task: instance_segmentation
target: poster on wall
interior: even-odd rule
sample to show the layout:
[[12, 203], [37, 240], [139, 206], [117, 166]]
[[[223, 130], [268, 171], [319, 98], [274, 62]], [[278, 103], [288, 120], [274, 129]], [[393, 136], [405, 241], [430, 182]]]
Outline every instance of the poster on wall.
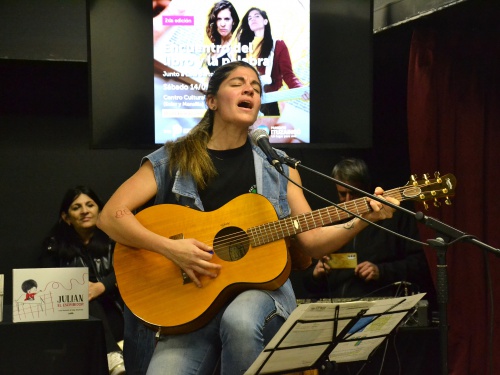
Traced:
[[250, 3], [244, 0], [221, 1], [193, 0], [172, 0], [168, 1], [153, 1], [154, 96], [155, 106], [155, 143], [159, 144], [176, 139], [184, 135], [201, 120], [206, 110], [205, 97], [208, 81], [215, 70], [222, 65], [235, 60], [246, 61], [258, 70], [263, 87], [262, 104], [255, 127], [267, 127], [272, 143], [310, 143], [310, 7], [309, 0], [256, 0]]
[[51, 268], [13, 269], [13, 322], [53, 321], [58, 320], [67, 320], [88, 319], [88, 267], [83, 267], [73, 268]]

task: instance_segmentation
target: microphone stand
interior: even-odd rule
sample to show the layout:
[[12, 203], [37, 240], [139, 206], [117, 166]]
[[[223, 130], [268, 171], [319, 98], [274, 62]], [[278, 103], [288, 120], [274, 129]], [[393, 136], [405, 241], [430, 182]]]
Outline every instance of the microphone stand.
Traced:
[[414, 212], [405, 208], [391, 203], [376, 196], [324, 174], [302, 165], [300, 161], [290, 157], [283, 157], [281, 162], [295, 169], [302, 168], [326, 178], [344, 187], [375, 200], [383, 204], [411, 215], [418, 221], [437, 232], [439, 234], [433, 239], [428, 239], [426, 242], [437, 251], [437, 285], [436, 289], [439, 314], [439, 325], [442, 375], [448, 375], [448, 321], [447, 317], [448, 289], [448, 282], [446, 256], [446, 252], [448, 247], [458, 241], [466, 241], [473, 244], [500, 257], [500, 249], [494, 248], [478, 240], [474, 236], [469, 235], [434, 218], [426, 216], [421, 212]]
[[447, 248], [452, 244], [459, 241], [465, 241], [471, 243], [484, 250], [486, 250], [500, 257], [500, 250], [492, 247], [478, 240], [473, 236], [469, 235], [434, 218], [426, 216], [422, 212], [418, 212], [414, 215], [417, 220], [441, 235], [433, 239], [426, 240], [437, 252], [437, 299], [439, 311], [440, 345], [442, 362], [441, 367], [443, 375], [448, 374], [448, 321], [447, 316], [448, 288], [447, 269], [446, 256]]

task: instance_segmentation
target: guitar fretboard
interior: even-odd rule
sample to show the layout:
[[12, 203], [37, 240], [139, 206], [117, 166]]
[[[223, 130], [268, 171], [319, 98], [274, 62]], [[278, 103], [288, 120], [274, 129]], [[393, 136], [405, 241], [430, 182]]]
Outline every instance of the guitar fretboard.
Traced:
[[[259, 246], [317, 228], [344, 220], [354, 216], [350, 213], [360, 215], [372, 210], [367, 198], [360, 198], [340, 204], [338, 206], [331, 206], [303, 214], [269, 223], [247, 229], [253, 247]], [[384, 192], [384, 196], [391, 196], [401, 201], [405, 199], [399, 188]]]

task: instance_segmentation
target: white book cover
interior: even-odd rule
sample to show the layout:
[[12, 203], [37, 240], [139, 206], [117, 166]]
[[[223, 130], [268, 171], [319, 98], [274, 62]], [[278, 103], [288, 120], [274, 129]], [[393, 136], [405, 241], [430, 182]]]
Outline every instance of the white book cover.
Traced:
[[53, 321], [58, 320], [67, 320], [88, 319], [88, 267], [79, 267], [77, 268], [49, 268], [13, 269], [13, 322]]

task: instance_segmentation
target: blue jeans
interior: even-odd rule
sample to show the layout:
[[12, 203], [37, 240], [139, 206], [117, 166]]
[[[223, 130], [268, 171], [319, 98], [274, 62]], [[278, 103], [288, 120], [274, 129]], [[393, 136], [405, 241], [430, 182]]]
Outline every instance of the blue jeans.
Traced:
[[296, 306], [296, 299], [289, 279], [282, 287], [275, 291], [248, 290], [238, 295], [232, 302], [227, 305], [205, 326], [193, 332], [177, 335], [163, 335], [157, 344], [146, 375], [211, 375], [220, 361], [220, 375], [231, 375], [242, 374], [248, 369]]
[[124, 305], [124, 345], [123, 356], [127, 375], [145, 375], [151, 358], [155, 348], [155, 337], [156, 333], [147, 327]]

